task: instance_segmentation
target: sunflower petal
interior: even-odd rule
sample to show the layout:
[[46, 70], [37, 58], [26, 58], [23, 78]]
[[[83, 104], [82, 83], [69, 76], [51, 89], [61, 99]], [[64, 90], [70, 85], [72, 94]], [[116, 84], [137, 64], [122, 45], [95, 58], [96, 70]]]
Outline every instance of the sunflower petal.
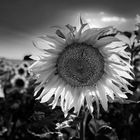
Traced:
[[101, 104], [105, 111], [106, 110], [107, 112], [108, 108], [108, 104], [107, 101], [108, 103], [107, 97], [105, 93], [105, 90], [103, 86], [101, 81], [98, 81], [97, 88], [98, 94]]
[[91, 97], [88, 93], [85, 97], [86, 97], [86, 101], [88, 108], [91, 113], [93, 112], [93, 107], [92, 102], [93, 104], [93, 100], [92, 95]]
[[104, 47], [109, 44], [113, 42], [117, 42], [120, 41], [120, 40], [114, 37], [104, 37], [100, 39], [96, 41], [96, 42], [95, 46], [100, 47]]

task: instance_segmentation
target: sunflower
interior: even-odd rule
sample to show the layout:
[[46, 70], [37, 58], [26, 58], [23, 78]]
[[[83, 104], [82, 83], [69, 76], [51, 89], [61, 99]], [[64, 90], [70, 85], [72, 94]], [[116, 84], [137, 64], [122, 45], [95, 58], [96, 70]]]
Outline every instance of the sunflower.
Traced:
[[0, 84], [0, 98], [4, 98], [5, 97], [2, 86]]
[[128, 97], [124, 93], [132, 93], [128, 88], [129, 83], [126, 79], [133, 79], [132, 68], [130, 64], [130, 54], [125, 51], [127, 45], [115, 37], [108, 34], [113, 28], [111, 26], [103, 28], [91, 28], [85, 29], [88, 23], [83, 23], [83, 21], [80, 17], [80, 28], [78, 29], [70, 25], [66, 25], [66, 30], [57, 29], [55, 36], [48, 35], [44, 35], [40, 37], [42, 39], [46, 41], [46, 48], [41, 48], [38, 42], [33, 42], [34, 46], [40, 49], [42, 54], [38, 55], [40, 56], [35, 55], [31, 57], [36, 61], [32, 64], [30, 68], [37, 76], [37, 81], [39, 84], [35, 89], [35, 95], [43, 88], [42, 92], [37, 98], [43, 103], [49, 101], [53, 97], [55, 98], [51, 103], [53, 109], [59, 101], [59, 103], [64, 113], [67, 114], [69, 110], [73, 108], [74, 112], [78, 114], [82, 106], [86, 106], [90, 112], [93, 112], [93, 102], [97, 102], [98, 107], [100, 103], [105, 111], [108, 109], [108, 99], [114, 100], [116, 98], [122, 99]]
[[11, 80], [11, 83], [14, 88], [21, 89], [26, 89], [28, 86], [28, 82], [25, 77], [19, 75], [15, 75]]
[[28, 76], [28, 70], [29, 64], [27, 62], [23, 62], [19, 65], [15, 66], [15, 74], [20, 75], [26, 77]]
[[17, 69], [16, 67], [15, 73], [21, 75], [22, 76], [26, 76], [27, 74], [25, 73], [27, 73], [25, 68], [23, 67], [18, 67]]
[[31, 65], [26, 61], [23, 61], [21, 64], [21, 66], [25, 68], [25, 69], [29, 69], [27, 68]]

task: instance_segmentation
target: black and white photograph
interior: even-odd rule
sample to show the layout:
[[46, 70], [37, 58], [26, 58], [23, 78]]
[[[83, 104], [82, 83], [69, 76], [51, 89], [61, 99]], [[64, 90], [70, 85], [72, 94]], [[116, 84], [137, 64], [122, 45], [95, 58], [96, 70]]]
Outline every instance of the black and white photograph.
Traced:
[[125, 0], [0, 0], [0, 140], [140, 140], [140, 48], [140, 1], [136, 0], [131, 1]]

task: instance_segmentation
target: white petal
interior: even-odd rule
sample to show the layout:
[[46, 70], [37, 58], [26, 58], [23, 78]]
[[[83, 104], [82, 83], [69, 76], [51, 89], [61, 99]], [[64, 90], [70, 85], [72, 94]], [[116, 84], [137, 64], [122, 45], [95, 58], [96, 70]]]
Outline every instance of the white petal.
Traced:
[[45, 62], [47, 63], [42, 63], [44, 64], [40, 63], [41, 64], [35, 67], [33, 67], [31, 68], [34, 73], [38, 73], [45, 72], [52, 70], [55, 68], [55, 63], [49, 63]]
[[111, 80], [112, 81], [116, 83], [116, 85], [119, 85], [119, 87], [125, 89], [126, 92], [132, 94], [133, 94], [133, 92], [129, 90], [127, 85], [131, 86], [131, 84], [123, 78], [119, 76], [114, 76], [110, 74], [111, 75], [106, 76], [106, 78]]
[[33, 55], [29, 57], [32, 59], [35, 60], [40, 60], [40, 57], [36, 55]]
[[126, 43], [130, 46], [131, 46], [130, 39], [124, 35], [122, 34], [117, 34], [116, 37]]
[[60, 105], [63, 112], [64, 112], [64, 104], [66, 92], [67, 91], [66, 87], [66, 85], [61, 93], [61, 98]]
[[119, 75], [125, 78], [133, 80], [134, 79], [128, 72], [124, 71], [123, 72], [119, 70], [114, 69], [118, 74]]
[[112, 68], [114, 67], [106, 66], [105, 65], [104, 69], [106, 73], [110, 75], [110, 73], [114, 74], [115, 75], [121, 76], [122, 77], [133, 80], [134, 78], [126, 71], [122, 71], [118, 69]]
[[109, 110], [108, 109], [108, 105], [107, 100], [108, 102], [106, 95], [104, 87], [101, 81], [98, 81], [96, 89], [97, 89], [98, 96], [100, 100], [101, 104], [105, 111]]
[[40, 65], [41, 67], [44, 62], [42, 62], [38, 60], [39, 61], [34, 62], [29, 68], [31, 69], [38, 68]]
[[[41, 99], [40, 103], [42, 103], [46, 102], [50, 100], [54, 93], [54, 90], [50, 89], [49, 92], [47, 90], [46, 93]], [[44, 92], [45, 92], [45, 91], [44, 90]]]
[[77, 89], [75, 90], [76, 92], [75, 93], [77, 94], [74, 94], [74, 98], [72, 99], [74, 99], [72, 105], [73, 103], [74, 109], [75, 107], [74, 112], [78, 114], [79, 114], [79, 112], [81, 108], [81, 107], [83, 104], [84, 100], [84, 96], [81, 90]]
[[118, 65], [112, 63], [112, 64], [109, 65], [111, 68], [116, 70], [117, 71], [118, 70], [124, 72], [125, 70], [128, 74], [129, 71], [130, 73], [131, 71], [128, 66], [124, 66]]
[[93, 107], [92, 103], [93, 101], [93, 97], [90, 95], [88, 94], [84, 97], [86, 97], [86, 101], [88, 108], [92, 114], [93, 111]]
[[93, 91], [95, 95], [94, 97], [96, 102], [97, 110], [97, 114], [99, 117], [100, 109], [99, 99], [100, 100], [98, 97], [98, 94], [96, 90], [95, 92]]
[[56, 36], [48, 35], [43, 35], [45, 36], [41, 36], [39, 37], [47, 41], [49, 41], [55, 43], [56, 46], [59, 47], [64, 47], [65, 41], [63, 39]]
[[63, 85], [61, 86], [59, 86], [55, 92], [55, 97], [51, 105], [52, 105], [52, 109], [54, 109], [58, 103], [59, 98], [63, 90]]
[[107, 95], [109, 95], [114, 101], [114, 94], [112, 90], [113, 89], [110, 89], [103, 81], [104, 85], [104, 88]]
[[[46, 95], [47, 95], [48, 92], [52, 89], [57, 87], [59, 83], [58, 77], [56, 76], [54, 76], [51, 80], [51, 81], [47, 83], [47, 84], [40, 95], [37, 99], [39, 99]], [[45, 99], [47, 98], [46, 96]]]
[[68, 114], [68, 112], [71, 108], [70, 107], [73, 100], [71, 93], [72, 92], [68, 90], [65, 97], [65, 104], [64, 108], [65, 112], [64, 110], [65, 114]]
[[104, 47], [109, 44], [113, 42], [115, 42], [120, 41], [120, 40], [114, 37], [104, 37], [102, 38], [98, 40], [97, 40], [95, 45], [97, 48], [100, 47]]
[[45, 56], [39, 61], [44, 62], [50, 62], [48, 63], [52, 62], [56, 62], [56, 61], [58, 57], [58, 55], [53, 55], [49, 56], [51, 55], [47, 56], [48, 55]]
[[131, 64], [130, 66], [130, 61], [128, 61], [130, 60], [126, 61], [118, 56], [119, 55], [112, 55], [109, 59], [109, 60], [120, 63], [124, 64], [128, 66], [128, 69], [132, 68]]
[[[40, 73], [39, 78], [38, 77], [37, 82], [39, 83], [41, 84], [39, 85], [44, 85], [46, 83], [50, 80], [51, 80], [51, 77], [52, 79], [55, 75], [54, 74], [55, 69], [52, 69], [52, 71], [48, 71]], [[40, 83], [40, 82], [41, 82], [42, 83]]]
[[127, 98], [127, 96], [125, 95], [126, 94], [122, 92], [119, 87], [118, 87], [109, 80], [106, 81], [106, 82], [108, 86], [109, 87], [113, 90], [115, 95], [120, 98], [120, 97], [123, 98]]
[[110, 30], [109, 29], [112, 27], [106, 27], [104, 28], [96, 28], [98, 29], [95, 28], [89, 29], [83, 32], [80, 39], [79, 38], [79, 42], [85, 42], [85, 41], [89, 43], [90, 44], [95, 44], [96, 39], [99, 39], [97, 38], [106, 32]]
[[61, 49], [44, 49], [45, 52], [51, 55], [52, 54], [57, 55], [63, 50]]

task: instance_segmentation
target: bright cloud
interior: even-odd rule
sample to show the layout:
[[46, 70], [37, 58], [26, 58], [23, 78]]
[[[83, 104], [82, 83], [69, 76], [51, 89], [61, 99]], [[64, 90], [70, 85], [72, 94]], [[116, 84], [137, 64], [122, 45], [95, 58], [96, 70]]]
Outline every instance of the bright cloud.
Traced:
[[[105, 11], [93, 11], [91, 12], [83, 12], [82, 14], [83, 20], [84, 18], [86, 23], [87, 22], [89, 26], [89, 27], [94, 28], [100, 28], [108, 26], [112, 26], [118, 29], [123, 30], [133, 30], [134, 23], [134, 19], [128, 18], [122, 17], [124, 16], [113, 15], [109, 13], [108, 13]], [[138, 15], [137, 19], [139, 17]], [[78, 18], [79, 20], [79, 15]]]
[[91, 18], [87, 18], [86, 21], [88, 23], [89, 27], [94, 28], [101, 28], [102, 26], [99, 21], [99, 20], [96, 19], [96, 20], [92, 18], [91, 20]]
[[114, 17], [102, 17], [101, 20], [103, 22], [126, 22], [126, 19], [122, 17], [112, 16]]

